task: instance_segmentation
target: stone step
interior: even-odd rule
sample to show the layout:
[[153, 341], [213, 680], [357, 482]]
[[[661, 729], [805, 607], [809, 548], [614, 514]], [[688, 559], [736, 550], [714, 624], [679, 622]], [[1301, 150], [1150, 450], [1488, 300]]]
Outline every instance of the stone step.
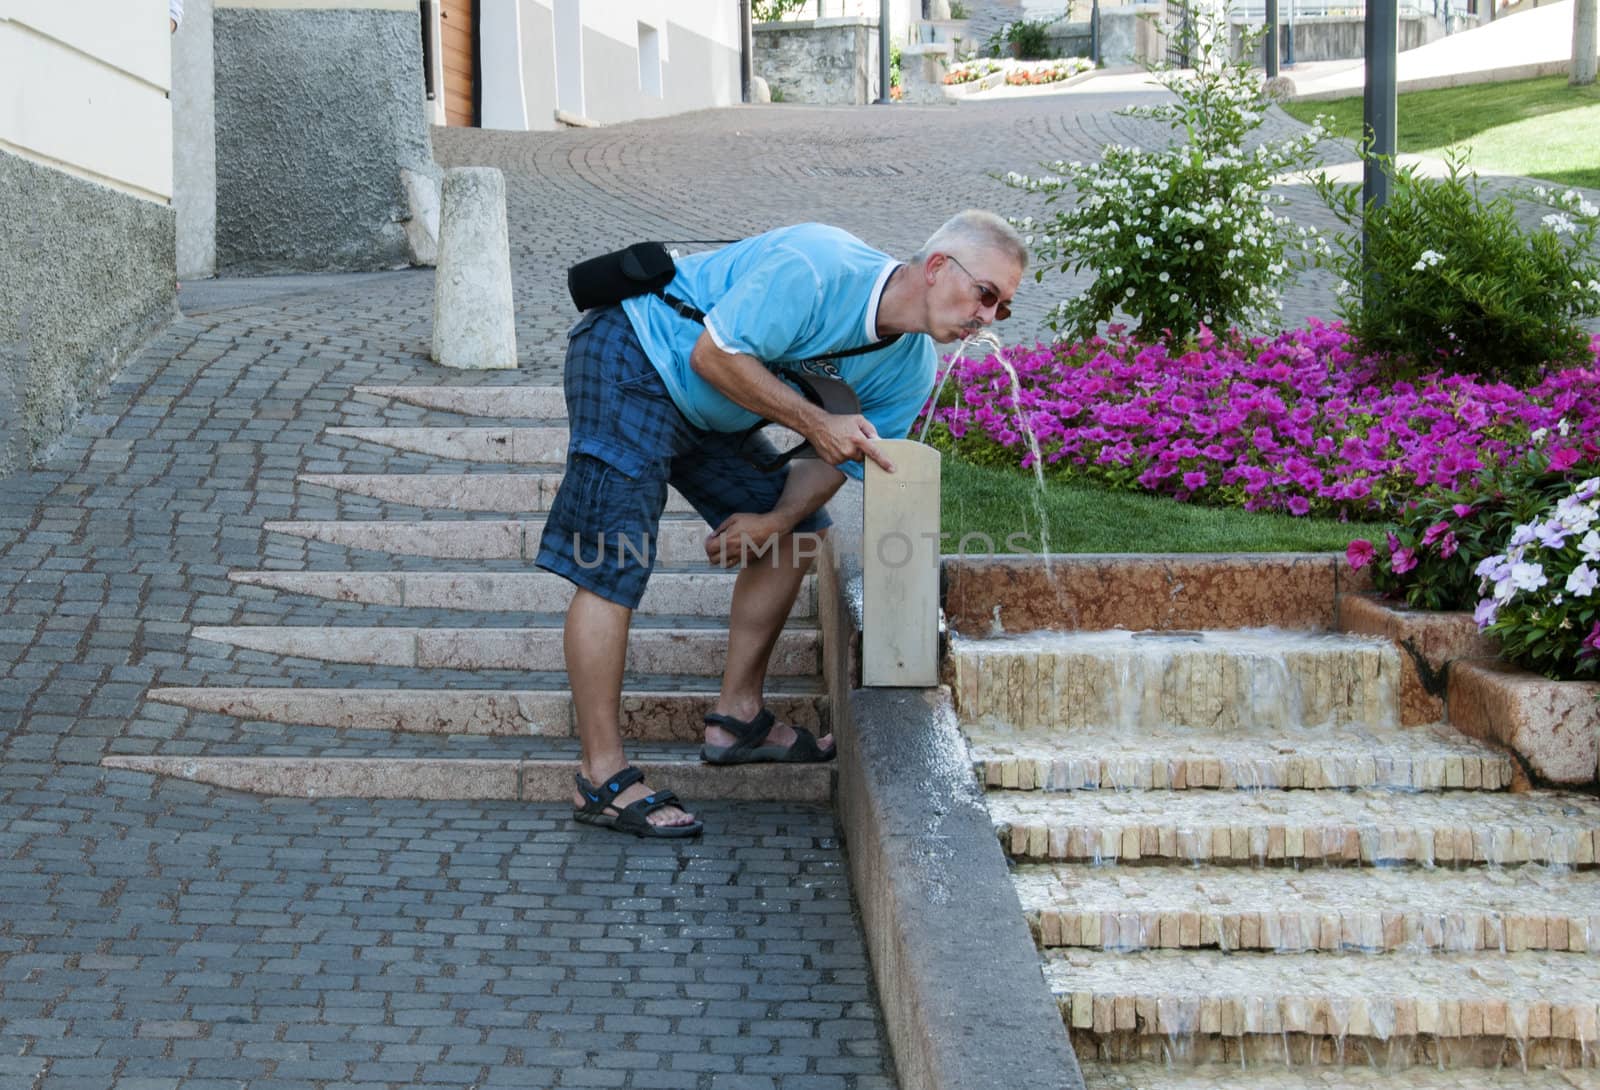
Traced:
[[328, 436], [341, 437], [404, 451], [457, 460], [512, 465], [558, 465], [565, 462], [567, 450], [567, 429], [563, 427], [330, 427], [323, 433]]
[[1553, 863], [1593, 867], [1600, 833], [1600, 801], [1586, 796], [1548, 792], [1523, 794], [1472, 792], [1421, 795], [1365, 790], [1341, 792], [991, 792], [986, 800], [1003, 847], [1017, 860], [1089, 862], [1152, 860], [1258, 865], [1290, 865], [1302, 862], [1362, 865], [1393, 864]]
[[[451, 559], [491, 559], [534, 560], [546, 522], [540, 519], [492, 520], [487, 519], [412, 521], [368, 520], [266, 522], [265, 530], [323, 543], [398, 555]], [[707, 565], [703, 544], [710, 530], [697, 516], [668, 516], [661, 520], [657, 536], [657, 567]]]
[[1248, 729], [1219, 736], [1200, 729], [1143, 728], [1131, 733], [1108, 731], [1023, 732], [1005, 725], [984, 724], [963, 726], [978, 777], [987, 787], [1014, 790], [1044, 790], [1252, 788], [1320, 789], [1361, 787], [1500, 790], [1512, 784], [1518, 767], [1509, 755], [1460, 734], [1445, 723], [1416, 728], [1343, 726], [1335, 730]]
[[[103, 767], [148, 773], [264, 795], [304, 798], [327, 797], [485, 800], [492, 799], [537, 802], [569, 801], [578, 765], [576, 752], [545, 757], [509, 756], [504, 759], [381, 757], [166, 755], [108, 755], [100, 760]], [[832, 795], [832, 765], [754, 765], [726, 767], [708, 766], [698, 760], [698, 747], [682, 746], [670, 750], [657, 746], [655, 752], [629, 754], [655, 789], [672, 789], [688, 802], [719, 800], [826, 802]]]
[[501, 386], [485, 385], [463, 386], [400, 386], [360, 385], [355, 388], [356, 393], [400, 402], [426, 408], [472, 416], [556, 420], [566, 417], [564, 390], [561, 386]]
[[[385, 502], [427, 509], [498, 512], [512, 514], [548, 510], [561, 483], [562, 473], [553, 471], [540, 473], [392, 474], [301, 474], [297, 479], [300, 483], [367, 497]], [[694, 508], [674, 489], [669, 489], [665, 511], [673, 513], [692, 513]]]
[[[482, 427], [332, 427], [325, 430], [326, 435], [347, 438], [403, 451], [462, 461], [514, 465], [546, 466], [563, 464], [567, 458], [568, 429], [564, 426], [522, 427]], [[798, 444], [798, 437], [787, 429], [770, 428], [768, 436], [783, 449]]]
[[[237, 571], [228, 573], [231, 582], [331, 600], [411, 608], [435, 608], [489, 612], [563, 613], [575, 592], [572, 583], [549, 572], [315, 572]], [[711, 570], [691, 573], [655, 572], [636, 611], [642, 614], [726, 618], [731, 607], [736, 571]], [[816, 617], [816, 576], [807, 575], [789, 615], [791, 619], [810, 619]]]
[[[270, 654], [325, 661], [389, 666], [469, 670], [502, 669], [557, 671], [564, 669], [561, 628], [427, 628], [258, 625], [254, 626], [197, 626], [191, 631], [194, 637]], [[720, 675], [725, 657], [728, 632], [711, 628], [635, 628], [630, 635], [626, 667], [629, 672], [705, 676]], [[814, 676], [820, 672], [820, 639], [816, 628], [793, 628], [780, 632], [768, 674], [781, 677]]]
[[[565, 690], [254, 688], [198, 688], [168, 687], [149, 690], [147, 697], [156, 702], [247, 720], [346, 729], [379, 730], [418, 734], [570, 737], [574, 732], [571, 693]], [[625, 739], [694, 742], [702, 738], [702, 716], [711, 710], [717, 695], [714, 691], [640, 690], [624, 691], [621, 707], [621, 725]], [[767, 706], [779, 719], [821, 733], [826, 731], [828, 696], [812, 681], [803, 692], [767, 691]]]
[[1461, 870], [1338, 868], [1251, 870], [1233, 867], [1086, 867], [1075, 863], [1017, 866], [1011, 876], [1030, 925], [1041, 946], [1118, 949], [1207, 948], [1284, 952], [1365, 950], [1407, 953], [1546, 950], [1600, 954], [1600, 872], [1536, 866]]
[[1190, 1067], [1161, 1063], [1117, 1063], [1096, 1061], [1080, 1063], [1085, 1086], [1092, 1090], [1600, 1090], [1600, 1072], [1580, 1070], [1503, 1068], [1470, 1070], [1413, 1067], [1398, 1071], [1354, 1064], [1332, 1071], [1326, 1068], [1294, 1068], [1281, 1065], [1263, 1065], [1243, 1068], [1238, 1064], [1201, 1064]]
[[1047, 950], [1044, 970], [1080, 1057], [1091, 1060], [1171, 1059], [1183, 1062], [1367, 1063], [1369, 1055], [1397, 1067], [1422, 1062], [1444, 1068], [1513, 1065], [1584, 1066], [1597, 1042], [1597, 1006], [1600, 1002], [1600, 959], [1560, 953], [1331, 955], [1152, 951], [1134, 954]]
[[1315, 727], [1350, 724], [1398, 725], [1399, 654], [1389, 640], [1266, 629], [1195, 633], [1106, 631], [1043, 633], [982, 640], [952, 639], [950, 658], [956, 706], [964, 722], [997, 721], [1019, 728], [1054, 731], [1103, 726], [1133, 729], [1166, 726], [1201, 727], [1223, 733], [1248, 727]]

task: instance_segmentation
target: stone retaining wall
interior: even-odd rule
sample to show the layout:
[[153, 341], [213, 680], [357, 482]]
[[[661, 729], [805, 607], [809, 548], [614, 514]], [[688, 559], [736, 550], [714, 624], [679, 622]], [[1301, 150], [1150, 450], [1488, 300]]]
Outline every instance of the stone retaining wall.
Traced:
[[839, 105], [862, 105], [874, 100], [877, 93], [878, 42], [876, 21], [863, 18], [834, 18], [803, 21], [757, 24], [753, 29], [753, 66], [756, 74], [767, 80], [775, 101]]

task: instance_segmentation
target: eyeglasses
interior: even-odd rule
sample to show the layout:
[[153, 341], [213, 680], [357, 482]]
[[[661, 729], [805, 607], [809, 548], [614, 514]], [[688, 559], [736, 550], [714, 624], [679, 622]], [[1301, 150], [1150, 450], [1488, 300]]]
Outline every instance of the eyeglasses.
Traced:
[[946, 254], [944, 256], [968, 277], [978, 289], [980, 302], [983, 307], [991, 307], [995, 309], [995, 321], [1002, 321], [1010, 318], [1011, 312], [1008, 300], [1003, 300], [997, 288], [985, 281], [978, 280], [954, 255]]

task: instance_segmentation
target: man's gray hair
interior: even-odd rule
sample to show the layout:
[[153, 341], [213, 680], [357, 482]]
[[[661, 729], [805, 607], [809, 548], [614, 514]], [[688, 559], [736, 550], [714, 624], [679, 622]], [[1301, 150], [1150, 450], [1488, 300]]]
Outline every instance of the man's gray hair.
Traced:
[[1019, 233], [998, 215], [983, 210], [967, 209], [953, 216], [937, 229], [913, 258], [913, 264], [922, 262], [935, 253], [954, 253], [958, 251], [970, 255], [975, 251], [994, 251], [1009, 257], [1023, 269], [1027, 268], [1028, 248]]

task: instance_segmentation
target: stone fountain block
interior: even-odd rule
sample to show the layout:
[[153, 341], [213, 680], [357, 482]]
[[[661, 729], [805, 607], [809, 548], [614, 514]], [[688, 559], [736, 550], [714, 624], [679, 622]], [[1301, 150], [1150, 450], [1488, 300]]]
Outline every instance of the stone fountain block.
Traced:
[[1416, 610], [1385, 601], [1373, 594], [1343, 593], [1338, 598], [1338, 629], [1345, 633], [1386, 637], [1401, 650], [1401, 723], [1408, 725], [1437, 722], [1446, 717], [1445, 695], [1451, 662], [1458, 659], [1494, 658], [1499, 652], [1499, 642], [1480, 633], [1470, 613]]
[[[945, 556], [943, 564], [944, 598], [948, 624], [958, 634], [982, 637], [1001, 631], [1140, 629], [1220, 629], [1270, 626], [1322, 630], [1335, 627], [1335, 596], [1360, 584], [1341, 555], [1323, 553], [1227, 555], [1077, 555], [1052, 557], [1048, 564], [1037, 555]], [[973, 549], [972, 541], [949, 543], [959, 551]]]
[[1508, 746], [1521, 756], [1536, 775], [1555, 784], [1590, 784], [1600, 776], [1600, 682], [1554, 681], [1493, 658], [1458, 662], [1450, 669], [1447, 699], [1449, 722], [1467, 735]]

